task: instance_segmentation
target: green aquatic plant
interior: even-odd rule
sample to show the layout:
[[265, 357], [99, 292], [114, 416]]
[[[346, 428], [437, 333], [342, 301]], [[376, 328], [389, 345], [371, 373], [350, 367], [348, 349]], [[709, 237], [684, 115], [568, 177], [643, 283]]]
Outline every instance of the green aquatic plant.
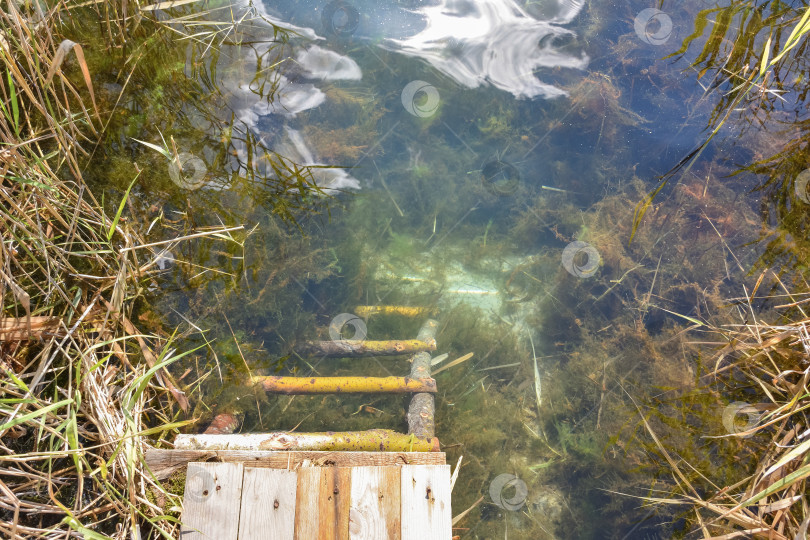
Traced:
[[[289, 34], [282, 28], [262, 19], [248, 7], [245, 12], [233, 12], [231, 24], [210, 21], [229, 6], [199, 6], [187, 3], [172, 7], [165, 17], [150, 18], [156, 7], [143, 7], [138, 25], [130, 31], [131, 46], [137, 44], [123, 60], [127, 70], [121, 72], [122, 63], [113, 61], [120, 51], [112, 55], [99, 54], [103, 47], [95, 47], [91, 62], [98, 66], [96, 76], [110, 92], [107, 102], [116, 113], [111, 115], [106, 127], [105, 155], [137, 152], [132, 144], [121, 148], [119, 134], [124, 133], [132, 139], [153, 143], [164, 136], [173, 140], [170, 150], [176, 155], [193, 147], [206, 166], [206, 184], [220, 188], [229, 187], [253, 191], [253, 197], [293, 225], [309, 213], [318, 212], [327, 198], [313, 177], [313, 168], [273, 151], [263, 137], [256, 136], [233, 109], [233, 77], [252, 79], [251, 88], [256, 91], [256, 101], [273, 102], [289, 52], [287, 45]], [[142, 185], [180, 194], [168, 181], [167, 165], [141, 155]], [[90, 19], [70, 19], [64, 30], [67, 34], [98, 40]], [[105, 176], [96, 181], [97, 167], [90, 167], [88, 177], [102, 189], [125, 189], [122, 179]], [[188, 39], [188, 48], [178, 47], [176, 38]], [[260, 56], [253, 54], [257, 44], [262, 44]], [[226, 215], [228, 209], [222, 206], [219, 211]], [[217, 203], [213, 197], [207, 202]]]
[[[795, 105], [799, 111], [801, 102], [807, 97], [804, 82], [810, 68], [806, 62], [807, 36], [810, 32], [810, 8], [795, 8], [781, 2], [768, 0], [761, 1], [735, 0], [728, 6], [708, 8], [699, 12], [695, 22], [695, 30], [672, 56], [684, 55], [707, 28], [710, 16], [716, 16], [716, 23], [711, 26], [711, 32], [700, 53], [690, 66], [701, 75], [712, 73], [713, 77], [706, 90], [717, 96], [716, 104], [707, 129], [708, 135], [674, 167], [661, 177], [657, 187], [646, 195], [636, 206], [631, 241], [645, 214], [664, 187], [677, 175], [683, 179], [714, 138], [736, 113], [742, 116], [743, 129], [757, 125], [759, 116], [766, 115], [786, 99], [782, 95], [794, 93], [799, 97]], [[764, 47], [758, 47], [758, 36], [766, 39]]]
[[601, 441], [598, 439], [604, 438], [604, 434], [585, 432], [574, 430], [569, 422], [563, 420], [555, 423], [556, 441], [563, 456], [577, 460], [579, 466], [583, 467], [587, 461], [601, 458], [604, 447], [605, 440]]

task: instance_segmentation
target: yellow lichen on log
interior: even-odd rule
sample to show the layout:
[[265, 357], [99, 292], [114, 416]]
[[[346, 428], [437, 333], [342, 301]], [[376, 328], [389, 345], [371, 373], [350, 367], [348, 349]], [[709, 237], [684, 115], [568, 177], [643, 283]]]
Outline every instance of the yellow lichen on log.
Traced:
[[402, 355], [435, 350], [436, 346], [435, 338], [425, 341], [412, 339], [410, 340], [388, 340], [382, 341], [360, 340], [345, 340], [311, 341], [295, 347], [296, 352], [301, 356], [350, 357]]
[[378, 452], [440, 452], [439, 440], [435, 437], [425, 438], [384, 429], [373, 429], [365, 431], [337, 432], [282, 432], [223, 435], [204, 434], [200, 435], [178, 435], [175, 441], [175, 449], [220, 451], [225, 450], [244, 450], [253, 451], [262, 450], [285, 451], [355, 451]]
[[255, 385], [261, 385], [264, 390], [269, 393], [292, 394], [359, 393], [411, 393], [422, 392], [433, 393], [437, 391], [435, 380], [431, 378], [421, 379], [416, 379], [408, 377], [297, 377], [275, 376], [253, 376], [250, 381]]
[[362, 306], [357, 306], [354, 312], [357, 316], [365, 318], [375, 315], [399, 315], [407, 317], [416, 317], [429, 314], [435, 311], [435, 309], [423, 307], [401, 306], [390, 305], [378, 306], [370, 306], [364, 305]]

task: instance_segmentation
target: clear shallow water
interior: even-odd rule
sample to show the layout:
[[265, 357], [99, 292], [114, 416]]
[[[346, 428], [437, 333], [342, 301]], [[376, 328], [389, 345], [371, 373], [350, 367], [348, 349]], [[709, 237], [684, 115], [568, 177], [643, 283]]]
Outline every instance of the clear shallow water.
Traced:
[[[344, 361], [300, 358], [290, 352], [294, 342], [321, 335], [334, 317], [362, 305], [402, 304], [436, 309], [439, 351], [454, 358], [473, 351], [473, 359], [438, 375], [437, 432], [452, 464], [463, 454], [465, 463], [454, 492], [454, 516], [484, 496], [484, 500], [460, 525], [462, 538], [667, 538], [678, 528], [677, 509], [639, 507], [638, 501], [610, 491], [647, 495], [651, 485], [669, 478], [660, 458], [637, 440], [643, 435], [631, 397], [659, 410], [667, 444], [707, 464], [716, 450], [703, 441], [678, 435], [679, 422], [703, 434], [723, 433], [721, 415], [708, 412], [695, 419], [682, 417], [670, 400], [689, 392], [703, 370], [700, 357], [682, 333], [688, 317], [709, 320], [728, 310], [724, 299], [736, 296], [760, 250], [754, 244], [761, 224], [749, 191], [757, 179], [744, 175], [726, 180], [761, 142], [717, 140], [650, 208], [631, 245], [634, 205], [700, 141], [714, 104], [688, 66], [697, 53], [666, 59], [693, 30], [694, 15], [709, 4], [697, 0], [654, 12], [644, 3], [529, 2], [473, 0], [465, 2], [282, 2], [236, 9], [241, 25], [189, 46], [182, 72], [192, 90], [178, 93], [178, 108], [155, 116], [151, 127], [174, 139], [186, 167], [172, 171], [145, 149], [138, 162], [155, 158], [139, 195], [161, 219], [154, 233], [169, 237], [201, 225], [245, 225], [252, 233], [242, 245], [207, 239], [178, 246], [154, 296], [160, 317], [175, 325], [190, 319], [207, 333], [190, 335], [188, 344], [208, 344], [189, 367], [199, 416], [233, 409], [245, 413], [245, 431], [404, 428], [405, 398], [268, 398], [250, 393], [242, 384], [247, 374], [400, 375], [409, 371], [403, 360], [379, 359]], [[369, 339], [415, 337], [421, 321], [371, 317], [367, 322]], [[307, 197], [302, 185], [284, 185], [272, 180], [299, 165], [316, 165], [311, 178], [326, 193]], [[279, 44], [267, 21], [298, 33]], [[205, 16], [214, 22], [233, 16], [221, 9]], [[542, 389], [535, 393], [534, 355]]]

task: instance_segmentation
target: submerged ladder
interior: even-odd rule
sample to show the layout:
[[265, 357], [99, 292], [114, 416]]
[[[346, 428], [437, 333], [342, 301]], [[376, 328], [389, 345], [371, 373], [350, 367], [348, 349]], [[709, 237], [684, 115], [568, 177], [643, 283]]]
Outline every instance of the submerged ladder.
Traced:
[[[239, 434], [206, 433], [177, 435], [174, 450], [147, 449], [146, 461], [159, 479], [187, 465], [182, 520], [182, 540], [243, 540], [256, 538], [291, 539], [451, 539], [450, 471], [435, 435], [435, 380], [430, 377], [431, 353], [436, 347], [437, 321], [428, 318], [414, 340], [384, 341], [340, 340], [309, 342], [295, 351], [303, 356], [352, 357], [412, 354], [409, 373], [401, 377], [302, 377], [270, 376], [252, 377], [249, 383], [273, 394], [412, 393], [407, 415], [408, 430], [406, 434], [384, 429], [349, 432], [304, 433], [282, 432]], [[212, 464], [199, 461], [219, 460]]]

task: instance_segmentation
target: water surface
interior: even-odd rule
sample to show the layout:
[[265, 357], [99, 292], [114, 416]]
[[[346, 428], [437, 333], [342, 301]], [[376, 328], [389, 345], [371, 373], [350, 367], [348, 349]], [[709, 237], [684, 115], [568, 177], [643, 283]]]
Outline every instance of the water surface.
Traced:
[[[154, 159], [153, 184], [140, 188], [165, 236], [205, 225], [243, 225], [252, 232], [237, 243], [208, 238], [174, 247], [153, 296], [165, 321], [198, 326], [187, 341], [205, 345], [190, 367], [200, 416], [235, 409], [245, 413], [244, 431], [404, 428], [405, 397], [266, 397], [253, 394], [242, 384], [249, 374], [344, 375], [404, 375], [410, 368], [402, 359], [302, 359], [291, 351], [295, 342], [326, 334], [331, 320], [362, 305], [410, 305], [433, 309], [440, 324], [437, 353], [454, 358], [473, 351], [473, 359], [438, 375], [437, 432], [453, 465], [463, 455], [463, 466], [453, 494], [454, 515], [485, 498], [459, 525], [461, 538], [671, 538], [679, 528], [679, 508], [648, 506], [615, 491], [641, 496], [671, 481], [662, 457], [638, 440], [647, 437], [634, 401], [652, 407], [667, 444], [733, 478], [734, 466], [711, 461], [724, 444], [680, 434], [679, 424], [708, 435], [723, 434], [719, 413], [686, 418], [670, 402], [692, 391], [704, 371], [702, 356], [682, 331], [694, 320], [709, 321], [728, 314], [762, 249], [756, 242], [760, 229], [754, 174], [727, 177], [749, 161], [760, 140], [716, 140], [659, 194], [635, 230], [634, 206], [703, 139], [715, 102], [692, 64], [706, 39], [698, 36], [685, 52], [672, 56], [692, 32], [697, 13], [715, 4], [696, 0], [657, 8], [641, 2], [530, 1], [496, 0], [375, 2], [306, 0], [218, 7], [200, 19], [238, 22], [190, 40], [181, 73], [190, 89], [177, 105], [140, 130], [173, 138], [185, 167], [173, 170], [141, 146], [139, 160]], [[369, 339], [414, 338], [422, 320], [371, 317], [366, 322]]]

